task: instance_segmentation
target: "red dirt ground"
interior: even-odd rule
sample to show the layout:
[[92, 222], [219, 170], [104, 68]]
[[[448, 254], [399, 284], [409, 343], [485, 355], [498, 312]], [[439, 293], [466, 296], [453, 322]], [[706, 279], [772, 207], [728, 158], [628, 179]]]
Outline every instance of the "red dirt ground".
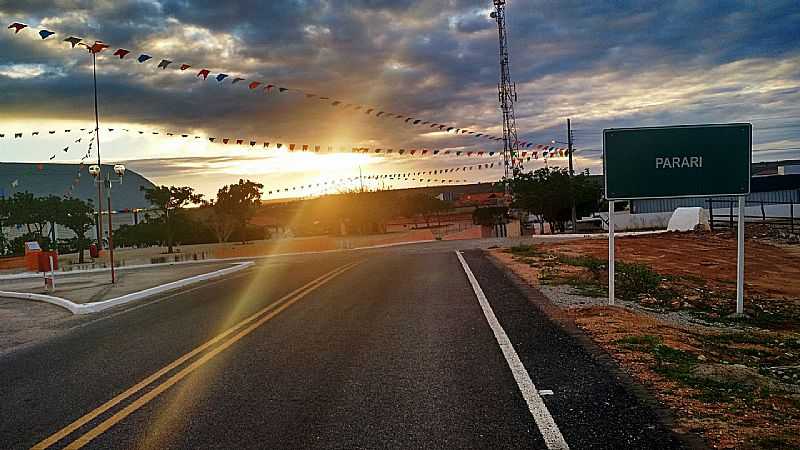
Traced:
[[[646, 264], [659, 273], [703, 278], [716, 289], [735, 290], [736, 280], [736, 239], [731, 233], [701, 233], [668, 233], [625, 237], [616, 239], [615, 253], [618, 261]], [[794, 250], [749, 240], [745, 244], [745, 279], [746, 295], [800, 299], [800, 254]], [[604, 240], [578, 240], [566, 242], [543, 244], [538, 248], [569, 255], [590, 255], [605, 261], [608, 257], [608, 243]]]

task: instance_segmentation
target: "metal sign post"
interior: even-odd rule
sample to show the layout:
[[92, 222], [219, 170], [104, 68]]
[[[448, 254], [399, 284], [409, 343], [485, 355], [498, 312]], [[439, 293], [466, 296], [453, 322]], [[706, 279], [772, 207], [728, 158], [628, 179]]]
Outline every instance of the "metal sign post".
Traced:
[[614, 230], [614, 213], [615, 203], [613, 199], [608, 201], [609, 208], [608, 229], [609, 227], [608, 242], [609, 251], [608, 268], [608, 293], [609, 305], [614, 305], [615, 301], [615, 253]]
[[744, 312], [743, 304], [744, 296], [744, 249], [745, 241], [744, 237], [745, 231], [745, 196], [739, 196], [738, 201], [737, 246], [737, 282], [736, 305], [736, 314], [741, 316]]

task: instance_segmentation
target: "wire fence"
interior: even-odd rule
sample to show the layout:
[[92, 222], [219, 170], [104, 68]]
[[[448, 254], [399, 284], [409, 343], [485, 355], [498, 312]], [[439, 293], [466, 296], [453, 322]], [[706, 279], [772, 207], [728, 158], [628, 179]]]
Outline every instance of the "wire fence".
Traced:
[[[800, 203], [796, 202], [764, 201], [751, 201], [745, 201], [745, 213], [744, 218], [746, 223], [762, 223], [777, 227], [785, 228], [791, 233], [800, 232]], [[733, 229], [737, 226], [738, 218], [738, 199], [734, 198], [718, 199], [707, 199], [709, 214], [709, 225], [712, 230], [721, 229]]]

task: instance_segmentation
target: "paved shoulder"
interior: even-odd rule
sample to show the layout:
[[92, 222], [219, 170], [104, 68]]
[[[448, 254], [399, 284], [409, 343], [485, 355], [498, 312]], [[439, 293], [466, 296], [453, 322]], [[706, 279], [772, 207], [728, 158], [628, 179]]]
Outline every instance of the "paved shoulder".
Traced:
[[481, 251], [467, 251], [464, 256], [486, 295], [493, 310], [537, 388], [541, 390], [552, 390], [553, 394], [542, 397], [570, 448], [637, 448], [656, 449], [681, 448], [682, 444], [672, 432], [664, 427], [651, 407], [640, 401], [626, 385], [597, 360], [572, 337], [549, 319], [529, 301], [527, 297]]

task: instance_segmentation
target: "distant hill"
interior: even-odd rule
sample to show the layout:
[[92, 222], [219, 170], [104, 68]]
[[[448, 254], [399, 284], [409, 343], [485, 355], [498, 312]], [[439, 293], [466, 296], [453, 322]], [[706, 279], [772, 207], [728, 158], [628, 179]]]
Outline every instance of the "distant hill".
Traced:
[[[75, 187], [72, 192], [72, 196], [86, 201], [91, 200], [97, 203], [97, 188], [92, 177], [88, 172], [88, 165], [84, 165], [78, 178], [79, 164], [19, 163], [0, 163], [0, 196], [11, 196], [16, 192], [29, 192], [37, 196], [47, 196], [52, 195], [63, 196], [74, 182]], [[148, 188], [155, 186], [152, 182], [135, 172], [127, 169], [122, 186], [114, 183], [112, 195], [112, 206], [114, 210], [141, 208], [148, 208], [152, 206], [145, 198], [141, 187]], [[103, 173], [113, 170], [113, 165], [103, 164]], [[105, 192], [103, 202], [105, 208]]]

